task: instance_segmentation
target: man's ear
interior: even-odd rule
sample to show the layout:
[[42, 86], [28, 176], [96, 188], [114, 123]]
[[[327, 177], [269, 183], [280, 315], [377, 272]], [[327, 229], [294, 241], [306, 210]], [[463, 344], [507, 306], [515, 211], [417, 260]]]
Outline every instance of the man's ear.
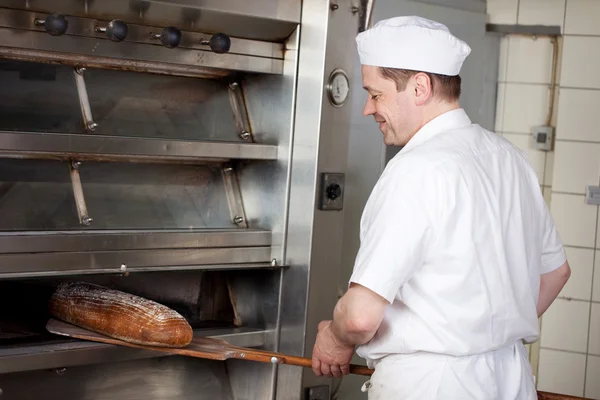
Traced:
[[433, 83], [429, 76], [430, 75], [420, 72], [413, 76], [414, 82], [414, 87], [415, 105], [422, 105], [433, 96]]

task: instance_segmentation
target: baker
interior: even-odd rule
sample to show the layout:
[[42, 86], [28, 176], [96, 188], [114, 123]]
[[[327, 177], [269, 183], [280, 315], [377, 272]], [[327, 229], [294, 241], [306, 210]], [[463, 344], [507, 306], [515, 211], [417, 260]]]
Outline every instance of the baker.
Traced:
[[318, 375], [338, 377], [348, 373], [348, 365], [355, 351], [376, 371], [363, 388], [371, 400], [536, 400], [533, 374], [524, 344], [539, 339], [538, 317], [551, 305], [571, 274], [560, 238], [540, 190], [538, 178], [524, 153], [500, 136], [474, 124], [459, 103], [462, 64], [472, 49], [440, 23], [418, 17], [397, 17], [382, 21], [357, 36], [363, 85], [369, 95], [363, 113], [376, 119], [386, 144], [403, 147], [384, 169], [366, 204], [360, 226], [360, 244], [348, 290], [335, 307], [332, 320], [320, 322], [313, 352], [313, 371]]

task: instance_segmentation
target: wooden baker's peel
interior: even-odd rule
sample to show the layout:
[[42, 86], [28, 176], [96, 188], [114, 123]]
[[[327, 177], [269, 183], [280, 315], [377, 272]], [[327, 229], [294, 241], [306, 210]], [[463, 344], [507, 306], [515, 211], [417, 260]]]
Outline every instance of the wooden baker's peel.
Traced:
[[[285, 364], [312, 368], [312, 359], [299, 357], [235, 346], [221, 339], [210, 338], [195, 336], [190, 344], [182, 348], [155, 347], [139, 345], [111, 338], [52, 318], [46, 326], [48, 331], [54, 334], [78, 339], [136, 348], [199, 358], [223, 361], [229, 359], [236, 359], [254, 361], [266, 363]], [[538, 400], [593, 400], [585, 398], [538, 391]], [[350, 373], [369, 376], [374, 372], [367, 367], [356, 365], [350, 365]]]
[[[111, 338], [55, 319], [50, 319], [45, 328], [50, 332], [57, 335], [103, 343], [156, 351], [172, 354], [215, 360], [239, 359], [266, 363], [283, 364], [312, 368], [312, 359], [286, 355], [278, 353], [235, 346], [221, 339], [210, 338], [195, 336], [190, 344], [182, 348], [143, 346]], [[371, 376], [374, 371], [364, 366], [350, 365], [350, 374]]]

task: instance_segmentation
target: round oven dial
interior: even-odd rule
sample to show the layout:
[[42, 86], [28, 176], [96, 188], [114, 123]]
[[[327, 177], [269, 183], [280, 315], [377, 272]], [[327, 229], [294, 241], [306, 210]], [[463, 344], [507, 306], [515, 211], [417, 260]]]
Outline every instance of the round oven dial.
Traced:
[[327, 88], [329, 99], [332, 105], [336, 107], [341, 107], [346, 101], [348, 97], [350, 90], [350, 86], [348, 77], [346, 73], [341, 69], [335, 69], [330, 76]]

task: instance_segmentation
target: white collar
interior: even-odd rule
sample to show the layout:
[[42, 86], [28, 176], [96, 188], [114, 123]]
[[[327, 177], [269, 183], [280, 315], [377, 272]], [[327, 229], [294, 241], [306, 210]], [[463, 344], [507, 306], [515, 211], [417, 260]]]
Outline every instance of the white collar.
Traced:
[[439, 134], [454, 129], [466, 127], [472, 124], [472, 122], [462, 107], [444, 113], [438, 116], [423, 126], [398, 153], [404, 153], [411, 150], [419, 145], [424, 143]]

